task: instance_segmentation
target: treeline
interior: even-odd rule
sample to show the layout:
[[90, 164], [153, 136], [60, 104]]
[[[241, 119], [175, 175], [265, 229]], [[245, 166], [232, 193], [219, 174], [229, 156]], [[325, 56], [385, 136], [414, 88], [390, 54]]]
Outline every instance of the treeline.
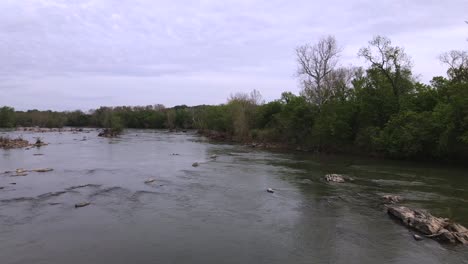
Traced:
[[301, 82], [302, 93], [297, 95], [285, 91], [278, 100], [265, 103], [257, 91], [248, 94], [242, 93], [231, 95], [226, 104], [189, 107], [184, 105], [166, 109], [163, 105], [140, 107], [103, 107], [87, 113], [79, 111], [69, 112], [35, 111], [20, 112], [8, 107], [0, 108], [0, 126], [6, 127], [23, 126], [42, 126], [46, 127], [81, 126], [124, 128], [166, 128], [197, 129], [205, 131], [217, 131], [236, 141], [255, 141], [285, 144], [313, 151], [340, 152], [356, 152], [402, 159], [462, 159], [468, 157], [468, 53], [464, 51], [451, 51], [441, 55], [440, 59], [448, 68], [446, 77], [434, 77], [429, 85], [418, 82], [412, 73], [411, 60], [401, 47], [395, 46], [385, 37], [377, 36], [358, 52], [359, 57], [367, 62], [368, 68], [350, 66], [344, 67], [339, 63], [340, 48], [332, 36], [321, 39], [318, 43], [299, 46], [296, 51], [298, 66], [297, 76]]

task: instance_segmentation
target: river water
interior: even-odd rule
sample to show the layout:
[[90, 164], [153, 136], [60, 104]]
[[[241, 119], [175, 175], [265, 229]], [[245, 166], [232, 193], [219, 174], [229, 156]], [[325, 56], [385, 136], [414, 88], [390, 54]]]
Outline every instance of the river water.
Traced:
[[[427, 209], [433, 214], [451, 218], [468, 227], [468, 170], [424, 164], [368, 160], [355, 157], [316, 156], [297, 152], [271, 152], [238, 145], [214, 144], [192, 133], [172, 133], [150, 130], [128, 130], [118, 139], [98, 138], [96, 131], [74, 134], [70, 132], [37, 134], [26, 132], [2, 132], [12, 136], [20, 135], [29, 140], [39, 136], [50, 145], [37, 149], [0, 150], [0, 171], [53, 167], [53, 172], [31, 172], [27, 176], [13, 177], [9, 174], [0, 174], [0, 214], [0, 262], [4, 264], [15, 263], [113, 263], [388, 263], [468, 263], [468, 247], [444, 245], [432, 240], [415, 241], [410, 231], [386, 214], [379, 196], [386, 194], [396, 194], [405, 197], [405, 205]], [[353, 182], [341, 184], [329, 184], [323, 181], [323, 176], [329, 173], [340, 173], [355, 178]], [[75, 208], [75, 203], [90, 202], [90, 206]], [[266, 188], [274, 188], [275, 194], [267, 193]], [[152, 184], [143, 183], [150, 178], [156, 179]], [[219, 155], [215, 161], [209, 158], [214, 154]], [[191, 167], [193, 162], [199, 162], [201, 166]]]

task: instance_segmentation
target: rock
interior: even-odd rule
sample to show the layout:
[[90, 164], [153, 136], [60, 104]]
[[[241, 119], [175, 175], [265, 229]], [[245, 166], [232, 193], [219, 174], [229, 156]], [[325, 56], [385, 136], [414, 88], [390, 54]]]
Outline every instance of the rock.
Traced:
[[51, 168], [43, 168], [41, 169], [34, 169], [30, 171], [39, 172], [49, 172], [54, 170]]
[[345, 181], [344, 177], [342, 175], [336, 174], [328, 174], [325, 176], [325, 180], [329, 182], [342, 183], [346, 182]]
[[219, 156], [215, 154], [214, 154], [210, 156], [211, 159], [215, 159]]
[[436, 234], [447, 224], [445, 220], [441, 218], [435, 217], [423, 210], [414, 210], [407, 207], [401, 206], [389, 206], [386, 211], [391, 215], [401, 220], [404, 224], [417, 230], [426, 235], [431, 235]]
[[16, 174], [10, 176], [12, 177], [25, 176], [29, 175], [26, 173], [18, 173]]
[[79, 203], [75, 204], [75, 208], [85, 207], [86, 206], [90, 205], [90, 202], [81, 202], [83, 203]]
[[423, 237], [420, 236], [416, 234], [413, 234], [413, 238], [417, 241], [419, 241], [423, 240]]
[[24, 169], [16, 169], [16, 173], [18, 174], [25, 173], [28, 171]]
[[383, 195], [382, 197], [385, 203], [389, 203], [394, 204], [401, 202], [403, 200], [401, 196], [395, 195]]
[[4, 189], [5, 187], [0, 186], [0, 190]]
[[62, 203], [54, 202], [53, 203], [49, 203], [49, 205], [58, 205]]
[[426, 211], [418, 209], [413, 209], [402, 206], [388, 206], [387, 211], [389, 214], [401, 220], [403, 224], [420, 232], [430, 238], [436, 239], [440, 241], [454, 243], [468, 244], [468, 229], [459, 224], [450, 222], [449, 219], [435, 217]]
[[156, 181], [157, 180], [150, 178], [152, 179], [145, 180], [144, 183], [147, 184], [151, 183]]
[[35, 156], [41, 156], [45, 154], [43, 154], [32, 154]]
[[181, 154], [175, 153], [170, 154], [173, 156], [179, 156]]
[[117, 137], [120, 133], [121, 131], [116, 129], [106, 128], [99, 132], [98, 136], [101, 137], [106, 137], [110, 138]]
[[197, 167], [200, 165], [198, 164], [200, 163], [196, 162], [192, 164], [192, 167]]
[[272, 193], [274, 193], [274, 190], [272, 188], [268, 188], [267, 191], [267, 192]]
[[13, 185], [17, 185], [16, 184], [15, 182], [13, 182], [9, 184]]

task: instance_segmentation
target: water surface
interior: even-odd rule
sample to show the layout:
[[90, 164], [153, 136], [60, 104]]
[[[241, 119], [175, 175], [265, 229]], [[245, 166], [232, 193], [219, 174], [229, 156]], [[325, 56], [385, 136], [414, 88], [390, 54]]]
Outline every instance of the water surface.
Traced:
[[[468, 174], [466, 169], [443, 167], [433, 165], [369, 160], [352, 157], [315, 156], [301, 153], [270, 152], [238, 145], [214, 144], [192, 133], [172, 133], [150, 130], [129, 130], [119, 139], [98, 138], [96, 133], [52, 133], [2, 132], [11, 136], [20, 135], [29, 140], [39, 136], [50, 145], [37, 149], [0, 150], [0, 171], [51, 167], [55, 171], [44, 173], [31, 173], [23, 177], [12, 177], [8, 174], [0, 174], [0, 220], [0, 263], [114, 263], [389, 263], [468, 263], [468, 247], [443, 245], [428, 239], [418, 242], [413, 239], [410, 231], [386, 215], [379, 196], [386, 194], [397, 194], [406, 198], [405, 205], [427, 209], [434, 214], [451, 218], [468, 227]], [[327, 184], [322, 179], [326, 173], [342, 173], [354, 178], [354, 182], [342, 184]], [[80, 202], [91, 202], [89, 206], [75, 209], [74, 205]], [[275, 194], [266, 193], [266, 188], [275, 188]], [[152, 184], [143, 183], [150, 178], [157, 179]], [[219, 155], [216, 160], [209, 159], [212, 154]], [[200, 167], [192, 167], [193, 162], [200, 162]]]

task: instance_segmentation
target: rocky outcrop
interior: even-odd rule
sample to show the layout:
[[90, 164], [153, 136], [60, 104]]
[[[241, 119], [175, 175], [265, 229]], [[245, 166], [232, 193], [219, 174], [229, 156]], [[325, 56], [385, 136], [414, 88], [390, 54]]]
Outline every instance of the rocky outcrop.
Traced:
[[346, 181], [344, 177], [344, 176], [337, 174], [328, 174], [325, 176], [325, 180], [328, 182], [340, 183], [344, 183]]
[[420, 232], [427, 237], [433, 238], [444, 242], [455, 243], [468, 244], [468, 229], [459, 224], [450, 222], [450, 219], [436, 217], [424, 210], [418, 209], [413, 209], [403, 206], [387, 206], [387, 213], [400, 220], [403, 224]]
[[30, 146], [30, 143], [28, 141], [21, 138], [11, 139], [8, 137], [0, 137], [0, 150], [1, 148], [6, 149], [21, 148], [25, 148], [29, 146]]

